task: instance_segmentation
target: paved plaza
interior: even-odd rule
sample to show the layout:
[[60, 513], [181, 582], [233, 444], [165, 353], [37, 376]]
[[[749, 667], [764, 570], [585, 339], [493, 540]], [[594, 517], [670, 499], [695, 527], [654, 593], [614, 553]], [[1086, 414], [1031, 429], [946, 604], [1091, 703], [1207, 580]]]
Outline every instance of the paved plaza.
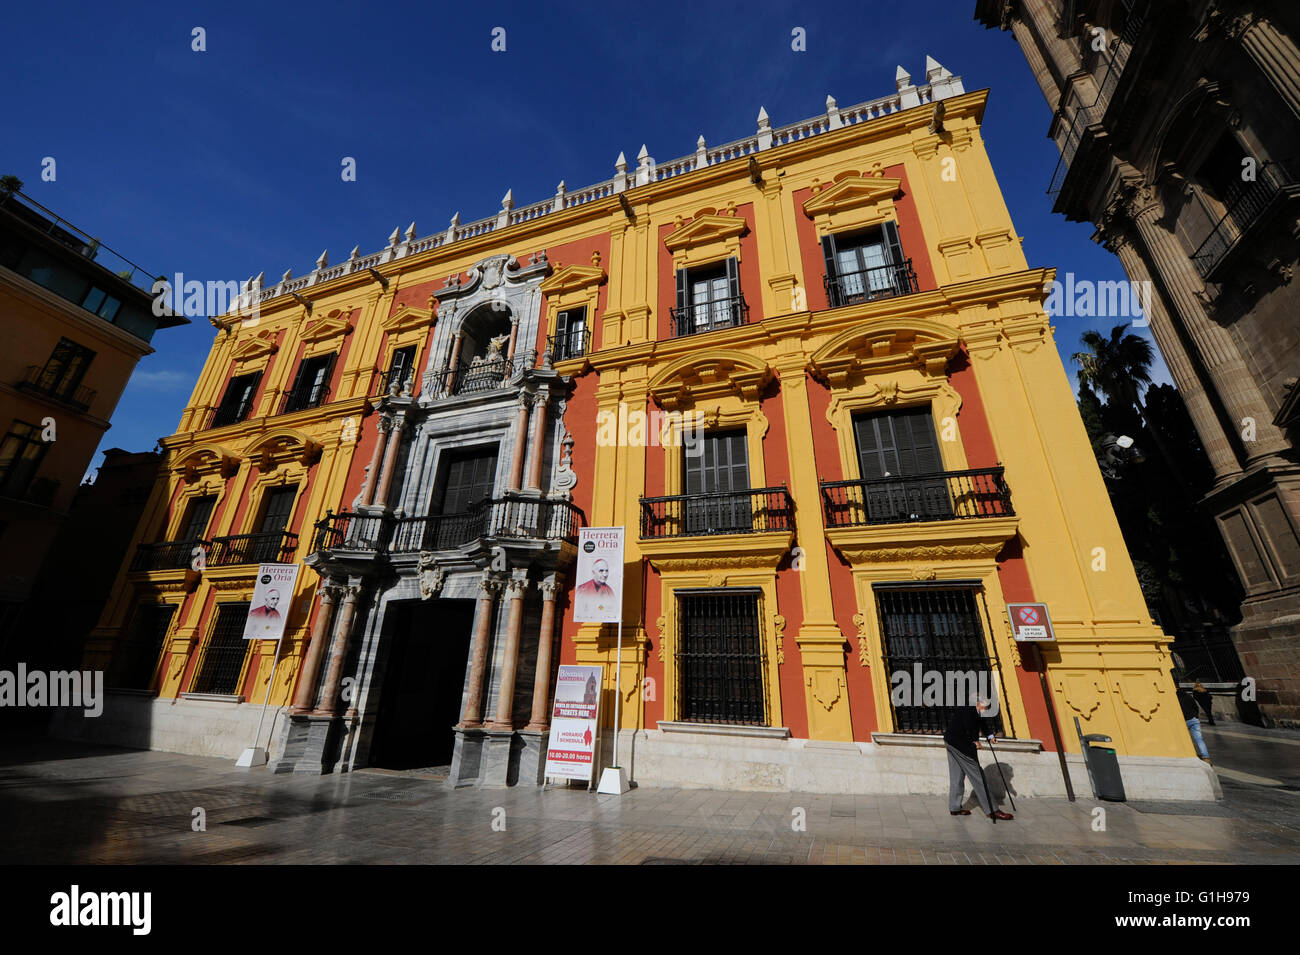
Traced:
[[[879, 864], [1300, 863], [1300, 732], [1229, 725], [1204, 730], [1225, 795], [1221, 803], [1099, 803], [1091, 798], [1019, 798], [1015, 821], [995, 824], [979, 816], [951, 817], [943, 796], [837, 796], [640, 788], [620, 797], [594, 795], [582, 789], [449, 790], [435, 773], [370, 770], [325, 777], [272, 775], [264, 769], [242, 771], [226, 760], [97, 747], [37, 737], [8, 735], [0, 741], [0, 822], [4, 833], [0, 861], [22, 863], [613, 863], [617, 864], [800, 863]], [[1104, 830], [1094, 829], [1094, 807], [1105, 808]]]

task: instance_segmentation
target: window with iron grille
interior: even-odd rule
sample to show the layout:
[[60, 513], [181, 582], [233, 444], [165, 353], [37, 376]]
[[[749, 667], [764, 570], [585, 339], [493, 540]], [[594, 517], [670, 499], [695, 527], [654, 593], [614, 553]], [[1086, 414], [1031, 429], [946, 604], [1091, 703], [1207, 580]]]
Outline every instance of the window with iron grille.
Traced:
[[0, 443], [0, 496], [20, 498], [25, 495], [34, 478], [42, 460], [50, 445], [41, 438], [42, 430], [38, 425], [15, 419], [9, 431]]
[[555, 354], [552, 360], [559, 361], [582, 356], [585, 352], [586, 344], [586, 308], [585, 306], [561, 311], [557, 314], [555, 341]]
[[397, 384], [400, 392], [405, 386], [406, 380], [413, 379], [416, 345], [411, 345], [393, 350], [388, 372], [383, 376], [380, 390], [380, 394], [387, 394], [392, 384]]
[[257, 371], [232, 378], [213, 417], [212, 428], [240, 422], [246, 419], [252, 409], [253, 402], [262, 373]]
[[191, 499], [185, 518], [180, 530], [179, 541], [191, 541], [203, 539], [213, 512], [217, 499], [216, 495], [206, 495]]
[[859, 456], [860, 476], [864, 484], [864, 504], [872, 521], [942, 520], [954, 516], [946, 479], [941, 477], [925, 478], [930, 475], [942, 475], [943, 468], [930, 408], [921, 407], [889, 412], [855, 415], [853, 419], [855, 439]]
[[329, 383], [336, 355], [328, 354], [305, 359], [300, 364], [293, 384], [289, 392], [284, 409], [285, 413], [316, 407], [325, 402], [329, 393]]
[[166, 636], [176, 607], [169, 604], [141, 604], [137, 608], [125, 641], [119, 649], [114, 676], [111, 685], [122, 688], [148, 690], [162, 652]]
[[236, 694], [249, 643], [243, 636], [250, 604], [246, 602], [218, 604], [216, 618], [189, 692], [228, 695]]
[[746, 308], [740, 285], [738, 262], [734, 257], [717, 264], [677, 270], [677, 307], [674, 313], [676, 337], [745, 324]]
[[760, 591], [733, 590], [676, 593], [679, 610], [678, 644], [676, 652], [678, 699], [678, 717], [679, 721], [732, 724], [768, 725], [764, 676], [764, 654], [760, 610]]
[[916, 290], [909, 263], [904, 257], [896, 222], [886, 221], [879, 226], [865, 231], [826, 236], [822, 238], [829, 306], [833, 308], [886, 297], [905, 294]]
[[90, 364], [96, 355], [94, 351], [67, 338], [61, 338], [42, 370], [36, 386], [39, 390], [54, 397], [65, 400], [73, 398]]
[[[958, 705], [966, 705], [972, 687], [1001, 699], [1001, 687], [990, 665], [974, 587], [876, 587], [875, 592], [886, 676], [893, 689], [896, 673], [907, 676], [897, 684], [911, 688], [903, 704], [895, 703], [891, 692], [896, 733], [943, 734]], [[943, 689], [937, 702], [924, 696], [926, 673], [939, 672]], [[998, 733], [1002, 733], [1001, 708], [995, 719]]]

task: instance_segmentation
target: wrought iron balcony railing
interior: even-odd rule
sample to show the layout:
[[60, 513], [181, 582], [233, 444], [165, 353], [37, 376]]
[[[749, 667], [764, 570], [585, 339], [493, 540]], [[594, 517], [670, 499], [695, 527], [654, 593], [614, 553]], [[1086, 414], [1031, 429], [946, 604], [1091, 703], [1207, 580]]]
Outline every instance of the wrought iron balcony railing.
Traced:
[[269, 562], [292, 562], [298, 541], [298, 535], [290, 532], [271, 532], [234, 535], [213, 538], [207, 560], [207, 566], [222, 566]]
[[640, 537], [644, 539], [760, 533], [792, 530], [794, 526], [793, 502], [785, 486], [761, 489], [641, 498], [641, 518]]
[[824, 517], [828, 528], [1010, 516], [1014, 516], [1009, 491], [1003, 477], [1003, 468], [996, 467], [909, 477], [821, 483]]
[[486, 499], [462, 512], [402, 518], [362, 515], [349, 512], [330, 514], [316, 525], [312, 551], [366, 550], [399, 554], [423, 551], [451, 550], [480, 539], [576, 540], [582, 514], [571, 501], [549, 500], [521, 496]]
[[829, 307], [833, 308], [918, 292], [918, 284], [912, 261], [909, 257], [896, 265], [892, 264], [858, 271], [826, 276], [824, 280]]
[[44, 365], [29, 365], [24, 378], [17, 383], [19, 388], [51, 399], [82, 411], [88, 410], [97, 394], [96, 390], [85, 386], [66, 387], [56, 377], [44, 375]]
[[244, 421], [252, 411], [252, 401], [243, 406], [235, 405], [222, 405], [212, 409], [207, 427], [216, 428]]
[[1273, 162], [1266, 162], [1259, 167], [1256, 181], [1244, 184], [1236, 195], [1230, 198], [1228, 210], [1192, 256], [1199, 275], [1207, 279], [1263, 216], [1276, 197], [1293, 184], [1285, 169]]
[[194, 548], [199, 547], [206, 549], [212, 545], [209, 541], [200, 539], [150, 543], [142, 543], [138, 545], [130, 567], [130, 571], [140, 571], [182, 569], [190, 568], [194, 559]]
[[551, 354], [553, 363], [581, 357], [590, 353], [592, 345], [592, 335], [591, 330], [584, 328], [571, 330], [556, 336], [547, 336], [547, 350]]
[[300, 388], [286, 392], [282, 405], [281, 413], [286, 414], [320, 406], [328, 402], [330, 394], [330, 388], [326, 385], [321, 385], [314, 388]]
[[720, 329], [748, 324], [749, 308], [742, 294], [732, 297], [670, 309], [674, 337], [681, 337]]
[[461, 361], [456, 368], [448, 368], [433, 374], [428, 392], [432, 396], [454, 396], [488, 392], [505, 387], [518, 380], [524, 371], [535, 366], [537, 355], [534, 349], [508, 360], [504, 359]]

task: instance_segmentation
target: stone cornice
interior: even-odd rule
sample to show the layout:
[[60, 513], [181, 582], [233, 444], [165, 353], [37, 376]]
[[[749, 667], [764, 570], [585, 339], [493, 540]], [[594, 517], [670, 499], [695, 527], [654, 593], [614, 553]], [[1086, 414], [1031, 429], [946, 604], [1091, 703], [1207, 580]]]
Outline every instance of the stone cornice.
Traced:
[[996, 558], [1007, 542], [1016, 535], [1019, 522], [1017, 517], [994, 517], [931, 522], [835, 528], [827, 528], [826, 535], [835, 549], [852, 564], [896, 562], [959, 560], [986, 560]]
[[639, 541], [638, 548], [650, 561], [652, 566], [661, 573], [695, 573], [712, 570], [731, 571], [746, 569], [765, 569], [774, 570], [793, 544], [794, 536], [792, 530], [762, 533], [714, 535], [697, 537], [674, 537]]

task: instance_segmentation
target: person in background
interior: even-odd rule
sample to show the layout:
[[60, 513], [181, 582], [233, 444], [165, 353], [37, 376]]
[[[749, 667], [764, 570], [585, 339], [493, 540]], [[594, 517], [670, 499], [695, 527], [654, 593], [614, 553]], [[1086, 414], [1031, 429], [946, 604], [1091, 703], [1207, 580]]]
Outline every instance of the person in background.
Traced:
[[944, 734], [950, 774], [949, 808], [952, 815], [970, 815], [970, 810], [962, 808], [964, 793], [964, 779], [969, 778], [974, 793], [983, 811], [994, 821], [1014, 819], [1013, 815], [994, 808], [983, 773], [978, 761], [975, 743], [982, 735], [991, 741], [996, 739], [993, 721], [980, 715], [990, 708], [987, 700], [975, 698], [972, 705], [957, 708]]
[[1206, 717], [1206, 721], [1211, 727], [1216, 725], [1213, 714], [1213, 697], [1206, 689], [1202, 683], [1196, 682], [1193, 688], [1193, 697], [1204, 713]]
[[1208, 763], [1210, 759], [1207, 747], [1201, 733], [1199, 720], [1197, 716], [1197, 705], [1190, 691], [1184, 689], [1178, 691], [1178, 697], [1185, 720], [1199, 757]]

